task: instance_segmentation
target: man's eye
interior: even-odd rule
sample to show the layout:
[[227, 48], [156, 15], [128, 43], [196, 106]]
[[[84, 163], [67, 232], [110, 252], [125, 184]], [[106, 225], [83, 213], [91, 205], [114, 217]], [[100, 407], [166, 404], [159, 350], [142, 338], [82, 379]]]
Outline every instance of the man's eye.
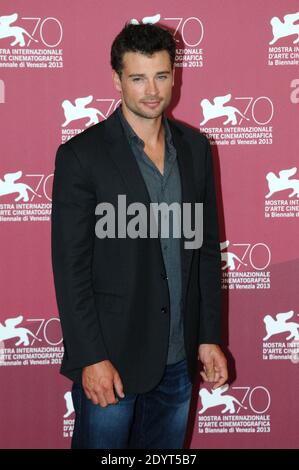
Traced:
[[133, 78], [133, 81], [136, 82], [141, 80], [143, 78], [139, 77], [135, 77], [137, 78]]
[[166, 76], [158, 76], [159, 79], [165, 79], [168, 77]]

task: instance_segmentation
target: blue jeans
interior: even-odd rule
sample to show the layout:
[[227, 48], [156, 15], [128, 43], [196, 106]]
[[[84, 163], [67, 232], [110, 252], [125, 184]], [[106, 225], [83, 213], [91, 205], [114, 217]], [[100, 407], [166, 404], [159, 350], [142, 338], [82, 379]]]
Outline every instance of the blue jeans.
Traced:
[[128, 394], [123, 398], [119, 398], [119, 404], [110, 404], [105, 407], [93, 404], [86, 396], [81, 384], [73, 383], [72, 396], [76, 416], [71, 448], [118, 449], [139, 449], [179, 449], [183, 448], [192, 391], [192, 385], [188, 375], [186, 358], [176, 364], [166, 365], [164, 374], [158, 385], [153, 389], [145, 393], [137, 394]]

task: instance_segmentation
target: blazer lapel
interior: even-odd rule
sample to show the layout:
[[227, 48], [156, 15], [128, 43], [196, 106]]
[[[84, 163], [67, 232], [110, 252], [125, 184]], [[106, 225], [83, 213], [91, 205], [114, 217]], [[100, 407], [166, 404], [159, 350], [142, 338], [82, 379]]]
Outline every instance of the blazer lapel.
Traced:
[[[173, 139], [173, 141], [177, 151], [177, 156], [180, 174], [181, 178], [182, 202], [181, 210], [183, 215], [183, 203], [191, 203], [191, 217], [192, 227], [194, 230], [194, 204], [196, 201], [196, 190], [195, 186], [193, 164], [190, 146], [184, 135], [183, 131], [178, 127], [175, 124], [172, 120], [168, 119]], [[182, 274], [182, 299], [185, 299], [185, 297], [188, 281], [192, 257], [193, 253], [193, 249], [184, 248], [184, 242], [190, 240], [185, 237], [183, 229], [183, 217], [182, 215], [181, 238], [181, 252]]]
[[106, 138], [108, 144], [107, 148], [109, 153], [109, 157], [112, 159], [118, 168], [125, 184], [127, 188], [127, 204], [134, 202], [140, 202], [146, 205], [149, 210], [150, 197], [145, 183], [129, 143], [124, 133], [123, 128], [115, 111], [105, 122]]

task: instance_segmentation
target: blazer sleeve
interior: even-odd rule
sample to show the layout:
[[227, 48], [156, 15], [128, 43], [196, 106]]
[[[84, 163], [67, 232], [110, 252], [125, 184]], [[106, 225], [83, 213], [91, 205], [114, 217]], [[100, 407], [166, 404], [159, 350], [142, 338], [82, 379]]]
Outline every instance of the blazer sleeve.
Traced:
[[108, 358], [96, 309], [92, 284], [92, 261], [95, 230], [95, 218], [96, 196], [91, 183], [85, 175], [80, 161], [69, 143], [59, 145], [56, 155], [52, 199], [51, 234], [51, 244], [52, 264], [57, 304], [61, 321], [67, 368], [70, 371], [95, 363]]
[[219, 233], [216, 198], [212, 157], [210, 144], [207, 138], [205, 138], [206, 145], [205, 154], [205, 166], [206, 170], [205, 189], [205, 195], [203, 203], [203, 242], [199, 252], [199, 272], [200, 294], [200, 320], [199, 343], [218, 344], [222, 344], [221, 331], [221, 259]]

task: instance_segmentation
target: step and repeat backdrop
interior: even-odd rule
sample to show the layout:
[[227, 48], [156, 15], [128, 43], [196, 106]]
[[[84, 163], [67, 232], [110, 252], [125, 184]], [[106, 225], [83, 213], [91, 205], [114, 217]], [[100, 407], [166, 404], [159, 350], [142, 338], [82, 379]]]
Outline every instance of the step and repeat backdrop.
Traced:
[[201, 131], [209, 138], [213, 151], [221, 236], [223, 307], [225, 351], [229, 359], [230, 379], [227, 385], [215, 391], [198, 379], [190, 410], [187, 447], [195, 448], [297, 448], [299, 441], [298, 415], [299, 361], [299, 272], [298, 249], [299, 205], [298, 131], [299, 115], [299, 2], [294, 0], [168, 0], [145, 3], [129, 0], [53, 0], [49, 2], [37, 0], [18, 1], [4, 0], [0, 6], [0, 111], [1, 127], [0, 194], [1, 260], [0, 359], [0, 448], [69, 448], [74, 422], [74, 413], [70, 390], [71, 382], [59, 374], [63, 345], [52, 274], [50, 235], [51, 200], [55, 155], [58, 145], [91, 126], [106, 119], [119, 104], [119, 95], [111, 83], [110, 50], [113, 39], [128, 21], [159, 23], [172, 31], [177, 43], [175, 86], [172, 104], [167, 114]]

